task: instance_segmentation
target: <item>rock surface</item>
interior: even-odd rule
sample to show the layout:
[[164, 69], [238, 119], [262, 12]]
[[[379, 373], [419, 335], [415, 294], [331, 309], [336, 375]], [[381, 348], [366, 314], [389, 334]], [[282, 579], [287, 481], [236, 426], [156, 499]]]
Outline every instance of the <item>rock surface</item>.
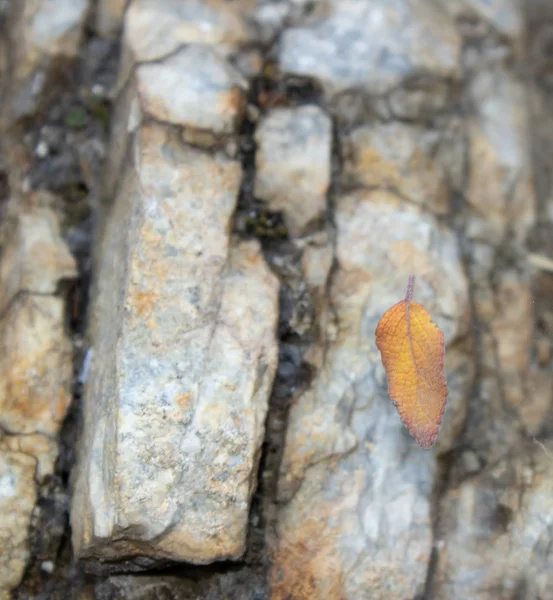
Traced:
[[345, 186], [386, 187], [412, 203], [426, 206], [436, 214], [442, 214], [448, 211], [449, 193], [446, 174], [439, 160], [440, 145], [442, 138], [439, 131], [428, 130], [423, 127], [394, 122], [390, 123], [370, 125], [357, 128], [344, 137], [344, 182]]
[[[143, 64], [137, 67], [137, 86], [142, 110], [158, 120], [209, 131], [217, 135], [234, 133], [244, 108], [247, 84], [237, 71], [214, 50], [208, 46], [190, 45], [159, 63]], [[176, 95], [174, 89], [182, 89], [183, 93]]]
[[28, 534], [32, 513], [36, 500], [36, 487], [34, 478], [36, 466], [36, 459], [24, 453], [0, 451], [0, 547], [2, 551], [0, 555], [0, 599], [7, 600], [11, 597], [10, 592], [19, 584], [23, 575], [29, 555]]
[[71, 400], [72, 350], [65, 329], [65, 302], [57, 293], [60, 281], [74, 279], [76, 275], [75, 263], [60, 235], [58, 214], [45, 204], [51, 198], [37, 194], [29, 199], [10, 202], [2, 237], [4, 243], [0, 266], [0, 596], [9, 599], [11, 590], [19, 584], [26, 567], [29, 554], [29, 532], [32, 514], [37, 497], [37, 485], [53, 472], [58, 450], [57, 436]]
[[431, 514], [431, 491], [436, 462], [433, 455], [415, 447], [387, 396], [383, 372], [374, 340], [374, 330], [381, 314], [402, 296], [409, 271], [420, 273], [417, 296], [444, 329], [446, 344], [451, 344], [466, 329], [467, 287], [454, 238], [428, 218], [385, 192], [362, 192], [337, 199], [336, 213], [337, 234], [336, 255], [339, 266], [331, 279], [328, 303], [334, 312], [313, 353], [320, 362], [314, 365], [318, 373], [308, 390], [295, 399], [289, 416], [279, 489], [280, 502], [286, 502], [279, 512], [279, 545], [273, 569], [273, 598], [360, 598], [369, 588], [373, 598], [400, 598], [422, 591], [432, 547]]
[[99, 0], [96, 7], [96, 29], [100, 36], [107, 38], [115, 38], [118, 34], [122, 26], [125, 9], [128, 3], [127, 0]]
[[499, 244], [506, 232], [511, 231], [519, 242], [523, 242], [533, 222], [534, 214], [534, 191], [532, 173], [530, 165], [527, 114], [524, 107], [525, 93], [523, 84], [502, 67], [476, 72], [469, 92], [471, 100], [476, 109], [468, 121], [470, 177], [467, 199], [475, 209], [468, 227], [468, 235], [482, 242]]
[[94, 338], [94, 355], [85, 400], [85, 428], [72, 511], [73, 542], [78, 557], [117, 561], [135, 556], [145, 565], [165, 559], [204, 563], [240, 556], [244, 550], [249, 503], [254, 489], [269, 394], [278, 356], [274, 336], [278, 307], [278, 283], [269, 272], [255, 243], [232, 244], [229, 229], [241, 180], [239, 163], [186, 147], [164, 125], [141, 126], [133, 143], [134, 164], [126, 166], [122, 185], [108, 222], [99, 273]]
[[[550, 168], [553, 154], [553, 8], [544, 0], [246, 0], [0, 1], [0, 72], [4, 83], [0, 175], [0, 289], [0, 597], [22, 600], [81, 598], [86, 600], [325, 598], [426, 598], [434, 600], [542, 600], [553, 595], [550, 524], [553, 439], [553, 187]], [[447, 412], [432, 451], [421, 451], [405, 430], [391, 402], [373, 335], [377, 319], [404, 294], [408, 273], [418, 275], [415, 294], [446, 332]], [[96, 286], [89, 332], [94, 347], [73, 386], [75, 402], [59, 433], [69, 399], [72, 353], [66, 336], [71, 331], [77, 368], [87, 350], [83, 339], [92, 226], [100, 216], [105, 230], [97, 242]], [[78, 436], [82, 455], [74, 471], [73, 521], [78, 561], [71, 551], [66, 482]], [[65, 307], [65, 281], [75, 276], [75, 267], [60, 238], [60, 211], [64, 234], [79, 260], [80, 277]], [[114, 105], [105, 170], [100, 165], [112, 98]], [[78, 433], [81, 382], [86, 382], [84, 433]], [[130, 573], [176, 560], [170, 572]], [[56, 201], [28, 193], [37, 188], [55, 190]], [[83, 207], [92, 212], [86, 227], [74, 220]]]
[[70, 280], [76, 276], [75, 263], [59, 234], [59, 226], [56, 214], [48, 207], [35, 207], [18, 215], [6, 241], [0, 269], [0, 343], [2, 347], [0, 354], [0, 427], [11, 433], [56, 435], [62, 423], [70, 401], [70, 389], [72, 374], [71, 347], [64, 329], [64, 299], [55, 295], [58, 284], [63, 279]]
[[491, 25], [495, 31], [508, 38], [510, 42], [517, 46], [519, 51], [522, 50], [522, 40], [524, 33], [524, 5], [516, 0], [493, 0], [489, 1], [475, 0], [454, 0], [443, 5], [456, 19], [479, 20], [488, 25]]
[[284, 30], [281, 40], [279, 58], [280, 67], [284, 73], [315, 78], [323, 84], [331, 96], [347, 90], [359, 88], [373, 95], [388, 93], [410, 76], [421, 73], [440, 78], [451, 78], [460, 76], [461, 38], [444, 9], [424, 2], [409, 2], [405, 0], [393, 0], [375, 4], [364, 0], [333, 0], [318, 3], [303, 25]]
[[47, 79], [67, 62], [76, 59], [84, 29], [85, 20], [89, 6], [88, 0], [61, 0], [54, 2], [50, 0], [22, 0], [13, 4], [9, 28], [10, 46], [13, 51], [11, 65], [10, 101], [7, 107], [7, 120], [16, 119], [23, 116], [31, 116], [37, 109], [42, 98], [42, 94], [46, 89]]
[[331, 120], [320, 108], [313, 106], [304, 106], [297, 108], [272, 110], [259, 124], [255, 135], [257, 144], [256, 163], [255, 196], [266, 202], [270, 211], [284, 213], [285, 222], [292, 236], [301, 235], [307, 226], [323, 218], [326, 210], [327, 193], [331, 175]]
[[254, 37], [254, 32], [247, 18], [248, 8], [252, 8], [253, 1], [245, 0], [230, 3], [223, 0], [188, 0], [184, 2], [177, 0], [133, 0], [126, 14], [124, 31], [121, 73], [121, 81], [125, 81], [136, 63], [158, 60], [171, 54], [181, 47], [190, 44], [198, 44], [216, 46], [218, 52], [225, 56], [237, 51], [248, 44]]

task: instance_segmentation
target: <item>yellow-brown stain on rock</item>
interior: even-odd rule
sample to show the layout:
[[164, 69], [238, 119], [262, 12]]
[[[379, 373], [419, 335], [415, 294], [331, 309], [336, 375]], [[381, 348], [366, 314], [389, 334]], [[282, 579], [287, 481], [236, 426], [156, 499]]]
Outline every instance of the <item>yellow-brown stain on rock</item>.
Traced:
[[317, 516], [306, 521], [302, 527], [287, 536], [286, 542], [282, 542], [274, 555], [271, 581], [272, 589], [271, 600], [311, 600], [317, 598], [325, 598], [325, 600], [345, 600], [344, 585], [345, 577], [339, 555], [336, 550], [336, 539], [327, 523], [332, 514], [325, 515], [317, 510]]
[[374, 147], [370, 147], [359, 153], [355, 158], [357, 170], [362, 172], [365, 185], [382, 187], [398, 185], [401, 180], [401, 176], [395, 164], [381, 155]]
[[175, 400], [176, 404], [183, 413], [188, 412], [191, 408], [191, 399], [192, 395], [190, 392], [186, 392], [177, 396]]
[[230, 91], [219, 94], [216, 110], [218, 114], [225, 114], [229, 113], [236, 118], [242, 114], [245, 106], [245, 100], [244, 95], [241, 89], [237, 87], [233, 87]]
[[139, 315], [142, 319], [147, 320], [150, 316], [160, 297], [158, 293], [151, 291], [137, 291], [130, 297], [131, 305], [135, 313]]

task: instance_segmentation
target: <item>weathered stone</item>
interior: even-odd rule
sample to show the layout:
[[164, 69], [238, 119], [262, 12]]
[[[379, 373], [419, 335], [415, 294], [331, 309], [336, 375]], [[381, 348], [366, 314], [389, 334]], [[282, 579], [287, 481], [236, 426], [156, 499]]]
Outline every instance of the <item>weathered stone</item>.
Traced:
[[475, 598], [482, 600], [519, 597], [530, 598], [547, 598], [553, 590], [551, 553], [545, 550], [551, 543], [551, 495], [553, 483], [550, 454], [546, 448], [532, 461], [527, 451], [534, 452], [534, 448], [525, 448], [524, 455], [510, 455], [486, 470], [482, 475], [467, 480], [447, 493], [443, 502], [443, 511], [446, 516], [443, 524], [449, 536], [439, 541], [440, 557], [438, 568], [438, 597], [456, 600], [463, 598]]
[[9, 600], [11, 596], [10, 592], [19, 584], [23, 575], [29, 555], [28, 534], [32, 513], [36, 500], [36, 484], [34, 479], [36, 466], [35, 458], [24, 453], [16, 452], [0, 451], [0, 599]]
[[37, 459], [35, 478], [38, 483], [44, 483], [45, 479], [54, 473], [55, 462], [58, 456], [58, 440], [41, 434], [3, 435], [0, 429], [0, 452], [14, 452], [23, 454], [34, 457]]
[[184, 146], [174, 131], [152, 123], [139, 128], [133, 146], [134, 164], [125, 167], [120, 190], [107, 223], [98, 277], [93, 329], [94, 353], [84, 400], [85, 426], [72, 507], [73, 544], [79, 558], [113, 560], [128, 559], [143, 566], [166, 560], [206, 563], [227, 558], [238, 558], [244, 550], [249, 502], [254, 489], [268, 399], [277, 360], [275, 331], [278, 308], [278, 283], [265, 264], [256, 242], [231, 244], [230, 229], [241, 181], [240, 163]]
[[331, 131], [332, 127], [330, 119], [320, 108], [313, 106], [304, 106], [299, 108], [283, 109], [275, 109], [260, 121], [256, 134], [257, 149], [256, 161], [255, 196], [267, 202], [270, 211], [283, 212], [288, 229], [294, 237], [303, 233], [308, 225], [312, 224], [324, 216], [326, 208], [326, 198], [331, 176], [331, 152], [332, 142]]
[[127, 0], [99, 0], [96, 9], [96, 30], [100, 36], [107, 38], [112, 38], [116, 37], [122, 26], [125, 9], [127, 4]]
[[499, 33], [508, 38], [517, 45], [521, 44], [524, 32], [524, 18], [522, 4], [517, 0], [453, 0], [444, 4], [444, 7], [456, 18], [473, 19], [477, 18], [482, 19], [488, 23]]
[[284, 31], [281, 39], [279, 57], [280, 67], [285, 74], [306, 76], [320, 80], [331, 96], [349, 89], [361, 89], [372, 95], [387, 93], [413, 75], [426, 74], [442, 78], [459, 77], [460, 71], [461, 39], [455, 28], [453, 21], [441, 6], [403, 0], [392, 0], [380, 3], [363, 0], [335, 0], [319, 3], [303, 27], [290, 28]]
[[208, 131], [218, 135], [234, 133], [245, 106], [247, 83], [233, 67], [213, 49], [207, 46], [190, 45], [167, 58], [161, 63], [142, 64], [137, 67], [136, 83], [138, 95], [142, 111], [157, 120]]
[[[436, 455], [419, 449], [407, 433], [387, 395], [384, 373], [374, 339], [374, 329], [383, 312], [404, 295], [407, 276], [411, 271], [419, 275], [416, 296], [443, 329], [448, 346], [466, 331], [467, 286], [453, 235], [439, 227], [434, 220], [382, 190], [339, 197], [336, 208], [336, 268], [329, 289], [330, 318], [318, 344], [324, 351], [311, 353], [317, 373], [308, 390], [298, 396], [291, 407], [279, 485], [279, 498], [284, 504], [279, 511], [278, 542], [272, 578], [273, 598], [362, 598], [397, 598], [412, 597], [423, 590], [432, 544], [430, 505]], [[441, 432], [440, 436], [454, 436], [459, 433], [452, 427]], [[442, 440], [445, 447], [454, 440]], [[466, 355], [456, 360], [467, 362]]]
[[441, 140], [440, 132], [425, 130], [424, 128], [398, 123], [390, 123], [360, 127], [348, 135], [344, 141], [344, 183], [349, 186], [362, 186], [370, 188], [384, 188], [396, 192], [402, 197], [416, 204], [425, 206], [437, 214], [447, 212], [449, 195], [445, 173], [439, 162], [437, 154]]
[[58, 67], [61, 61], [76, 59], [89, 5], [87, 0], [22, 0], [14, 4], [14, 11], [9, 31], [12, 56], [12, 77], [8, 119], [31, 114], [36, 110], [49, 74]]
[[468, 120], [470, 175], [466, 199], [474, 208], [467, 230], [470, 237], [478, 241], [494, 244], [500, 243], [507, 230], [512, 232], [517, 242], [522, 242], [534, 220], [534, 186], [530, 162], [525, 93], [522, 83], [518, 81], [507, 71], [498, 68], [479, 72], [472, 80], [469, 94], [476, 113]]
[[159, 63], [143, 64], [138, 66], [119, 96], [114, 114], [104, 193], [111, 200], [119, 183], [122, 166], [129, 148], [128, 144], [131, 136], [144, 121], [153, 120], [170, 123], [182, 129], [183, 140], [206, 147], [217, 145], [220, 137], [236, 133], [246, 104], [247, 83], [238, 71], [209, 46], [190, 45]]
[[229, 3], [224, 0], [188, 0], [184, 3], [180, 0], [134, 0], [126, 13], [123, 43], [123, 52], [120, 81], [125, 82], [134, 64], [160, 59], [172, 53], [182, 46], [189, 44], [203, 44], [217, 46], [218, 52], [227, 55], [245, 46], [251, 40], [254, 33], [247, 20], [247, 13], [252, 3], [247, 0]]
[[22, 210], [8, 233], [0, 270], [0, 426], [11, 433], [41, 433], [52, 436], [58, 431], [69, 404], [72, 373], [71, 345], [65, 331], [65, 312], [63, 299], [54, 295], [60, 279], [73, 279], [76, 275], [75, 263], [60, 237], [57, 216], [49, 207], [34, 207]]
[[[17, 214], [13, 222], [6, 226], [5, 235], [6, 239], [0, 264], [0, 314], [5, 312], [10, 303], [18, 293], [45, 295], [55, 295], [60, 280], [76, 278], [76, 268], [75, 261], [60, 235], [59, 217], [52, 209], [45, 206], [35, 206], [29, 210], [25, 210]], [[42, 202], [49, 197], [44, 194], [34, 196], [36, 202]]]

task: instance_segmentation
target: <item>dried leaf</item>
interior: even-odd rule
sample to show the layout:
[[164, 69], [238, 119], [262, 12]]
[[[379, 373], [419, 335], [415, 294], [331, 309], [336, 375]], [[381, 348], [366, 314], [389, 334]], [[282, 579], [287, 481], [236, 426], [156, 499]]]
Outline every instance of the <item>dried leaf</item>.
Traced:
[[406, 298], [389, 309], [381, 318], [376, 329], [376, 344], [380, 351], [388, 379], [390, 397], [395, 405], [403, 422], [417, 442], [425, 449], [430, 449], [435, 442], [445, 409], [448, 391], [444, 373], [444, 340], [443, 333], [431, 318], [422, 305], [412, 300], [414, 285], [414, 276], [410, 275]]

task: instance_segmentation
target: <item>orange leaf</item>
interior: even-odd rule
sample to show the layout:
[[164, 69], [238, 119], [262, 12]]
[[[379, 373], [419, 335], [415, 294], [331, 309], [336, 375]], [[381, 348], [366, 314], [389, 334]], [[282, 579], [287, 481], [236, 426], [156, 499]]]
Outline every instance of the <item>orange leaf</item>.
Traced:
[[412, 300], [415, 277], [410, 275], [406, 298], [389, 309], [381, 318], [376, 329], [376, 343], [381, 353], [383, 363], [388, 378], [389, 394], [396, 407], [403, 422], [417, 442], [425, 449], [430, 449], [435, 442], [444, 412], [448, 391], [444, 373], [444, 340], [443, 333], [433, 321], [423, 306]]

